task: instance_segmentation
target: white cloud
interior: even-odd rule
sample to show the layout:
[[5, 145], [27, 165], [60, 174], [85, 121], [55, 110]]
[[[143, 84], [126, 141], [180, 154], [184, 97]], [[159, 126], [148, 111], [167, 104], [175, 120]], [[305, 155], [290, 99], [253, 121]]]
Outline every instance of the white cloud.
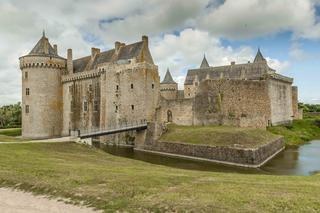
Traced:
[[287, 61], [281, 61], [277, 59], [273, 59], [268, 57], [266, 57], [266, 59], [270, 68], [275, 69], [276, 71], [281, 73], [281, 72], [285, 71], [290, 67], [290, 63]]
[[[312, 0], [284, 0], [280, 1], [268, 0], [242, 0], [234, 1], [228, 0], [224, 2], [220, 0], [192, 0], [188, 1], [180, 0], [97, 0], [93, 1], [81, 0], [62, 0], [48, 1], [30, 0], [26, 1], [16, 0], [0, 0], [0, 56], [1, 60], [0, 69], [0, 84], [2, 89], [0, 93], [0, 105], [20, 100], [21, 94], [21, 75], [18, 66], [18, 57], [28, 53], [40, 37], [42, 30], [46, 30], [51, 43], [57, 43], [60, 55], [65, 57], [67, 48], [73, 48], [75, 58], [89, 54], [91, 46], [98, 46], [103, 49], [107, 49], [113, 46], [115, 40], [123, 41], [127, 43], [139, 40], [142, 34], [149, 34], [151, 48], [155, 61], [160, 67], [159, 71], [163, 77], [166, 67], [170, 67], [176, 80], [182, 83], [187, 69], [199, 66], [205, 52], [211, 66], [227, 64], [233, 61], [240, 63], [252, 59], [255, 53], [249, 46], [243, 46], [236, 49], [230, 46], [224, 46], [221, 42], [221, 38], [249, 38], [271, 34], [286, 30], [292, 31], [296, 37], [313, 38], [320, 38], [320, 29], [315, 12], [315, 5], [320, 1]], [[274, 59], [269, 63], [274, 68], [284, 71], [289, 65], [289, 61], [282, 62]]]

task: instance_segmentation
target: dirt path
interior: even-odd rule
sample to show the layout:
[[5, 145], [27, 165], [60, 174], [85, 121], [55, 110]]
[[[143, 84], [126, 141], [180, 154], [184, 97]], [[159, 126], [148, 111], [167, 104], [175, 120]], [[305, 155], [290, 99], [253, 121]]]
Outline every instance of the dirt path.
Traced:
[[63, 212], [70, 213], [86, 213], [97, 212], [92, 209], [84, 207], [80, 207], [68, 204], [63, 203], [53, 199], [49, 199], [44, 196], [35, 196], [30, 193], [14, 190], [7, 188], [0, 188], [0, 212], [3, 213], [59, 213]]
[[24, 141], [8, 142], [1, 142], [0, 140], [0, 144], [19, 144], [36, 143], [52, 143], [63, 142], [61, 143], [68, 142], [74, 142], [75, 140], [74, 138], [70, 137], [62, 137], [58, 138], [47, 139], [39, 140]]

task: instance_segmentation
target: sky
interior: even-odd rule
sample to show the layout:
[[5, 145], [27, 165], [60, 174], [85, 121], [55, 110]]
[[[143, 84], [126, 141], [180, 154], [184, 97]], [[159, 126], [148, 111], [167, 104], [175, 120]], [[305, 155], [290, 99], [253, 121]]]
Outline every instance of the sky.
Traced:
[[259, 46], [271, 69], [276, 69], [278, 73], [294, 78], [294, 85], [299, 86], [299, 101], [307, 103], [320, 103], [320, 0], [187, 0], [49, 0], [0, 0], [0, 105], [16, 103], [21, 100], [21, 72], [19, 68], [19, 57], [28, 54], [41, 37], [44, 29], [51, 44], [57, 44], [60, 57], [66, 57], [67, 48], [72, 48], [74, 58], [82, 57], [90, 54], [91, 47], [99, 47], [102, 51], [114, 48], [114, 41], [129, 43], [140, 41], [142, 35], [148, 35], [151, 53], [155, 62], [159, 67], [159, 73], [162, 80], [168, 67], [173, 77], [178, 83], [181, 90], [188, 69], [199, 67], [205, 53], [210, 66], [226, 65], [233, 61], [237, 63], [244, 63], [252, 61]]

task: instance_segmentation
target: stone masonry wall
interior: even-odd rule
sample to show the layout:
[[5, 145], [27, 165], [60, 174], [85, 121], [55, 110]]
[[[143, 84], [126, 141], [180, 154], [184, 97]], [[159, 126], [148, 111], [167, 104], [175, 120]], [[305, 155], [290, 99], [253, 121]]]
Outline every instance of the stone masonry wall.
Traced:
[[[65, 68], [65, 60], [60, 58], [42, 57], [32, 57], [26, 56], [20, 59], [20, 64], [22, 71], [22, 136], [26, 138], [31, 138], [35, 139], [55, 137], [61, 135], [62, 119], [62, 91], [61, 74]], [[29, 112], [26, 112], [26, 107], [29, 106]], [[29, 94], [27, 94], [27, 89], [29, 90]]]
[[[159, 121], [164, 122], [172, 122], [178, 125], [193, 125], [194, 111], [193, 112], [194, 99], [183, 99], [171, 100], [167, 100], [161, 97], [160, 100], [160, 107], [157, 112], [157, 117]], [[171, 121], [169, 121], [170, 114], [171, 114]]]
[[211, 124], [218, 125], [227, 125], [245, 127], [265, 128], [267, 124], [270, 113], [270, 103], [268, 97], [268, 89], [267, 82], [263, 80], [256, 81], [236, 80], [228, 80], [223, 79], [219, 80], [209, 80], [203, 81], [200, 85], [199, 92], [195, 98], [195, 125], [207, 125]]
[[271, 115], [271, 121], [272, 125], [277, 125], [292, 122], [293, 118], [292, 90], [291, 83], [289, 83], [282, 81], [274, 79], [269, 79], [268, 82], [268, 91], [269, 89], [268, 95], [270, 99]]
[[244, 149], [229, 147], [225, 147], [202, 145], [196, 145], [184, 143], [180, 143], [157, 141], [152, 143], [144, 146], [143, 149], [161, 152], [181, 155], [194, 157], [206, 159], [231, 163], [247, 165], [251, 166], [258, 165], [262, 163], [271, 156], [283, 148], [284, 146], [283, 137], [278, 139], [258, 148], [254, 149]]

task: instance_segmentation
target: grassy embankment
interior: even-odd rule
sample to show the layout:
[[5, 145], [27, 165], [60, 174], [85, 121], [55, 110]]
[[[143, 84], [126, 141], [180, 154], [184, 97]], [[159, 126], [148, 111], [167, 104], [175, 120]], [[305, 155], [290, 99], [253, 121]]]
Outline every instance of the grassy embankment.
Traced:
[[218, 146], [237, 146], [247, 148], [254, 148], [261, 145], [265, 144], [280, 137], [280, 136], [271, 133], [261, 129], [240, 128], [223, 126], [185, 126], [169, 125], [168, 130], [161, 138], [162, 141], [179, 142], [197, 144], [204, 144]]
[[10, 129], [0, 129], [0, 142], [13, 142], [22, 141], [21, 139], [17, 138], [17, 136], [21, 136], [21, 128], [14, 128]]
[[78, 203], [82, 201], [88, 205], [111, 212], [117, 210], [133, 212], [144, 212], [148, 211], [158, 212], [183, 211], [197, 212], [320, 212], [320, 175], [306, 177], [288, 176], [247, 175], [240, 174], [207, 172], [186, 170], [167, 167], [110, 155], [99, 150], [71, 143], [57, 143], [55, 144], [0, 144], [0, 186], [12, 186], [42, 194], [47, 194], [57, 197], [71, 198], [73, 202]]
[[292, 125], [284, 125], [272, 127], [269, 127], [268, 130], [269, 132], [280, 135], [283, 135], [285, 138], [286, 145], [291, 146], [296, 146], [304, 144], [312, 140], [316, 139], [320, 139], [320, 116], [314, 116], [306, 114], [305, 118], [302, 120], [295, 120]]
[[197, 144], [205, 144], [219, 146], [232, 146], [235, 144], [240, 147], [251, 148], [267, 143], [275, 139], [280, 135], [284, 136], [286, 145], [289, 146], [295, 146], [304, 144], [313, 139], [320, 139], [320, 116], [309, 116], [307, 114], [303, 120], [297, 120], [293, 121], [292, 125], [284, 125], [271, 127], [267, 128], [268, 131], [260, 129], [239, 128], [222, 126], [185, 126], [169, 125], [168, 130], [161, 138], [162, 141], [178, 142]]

